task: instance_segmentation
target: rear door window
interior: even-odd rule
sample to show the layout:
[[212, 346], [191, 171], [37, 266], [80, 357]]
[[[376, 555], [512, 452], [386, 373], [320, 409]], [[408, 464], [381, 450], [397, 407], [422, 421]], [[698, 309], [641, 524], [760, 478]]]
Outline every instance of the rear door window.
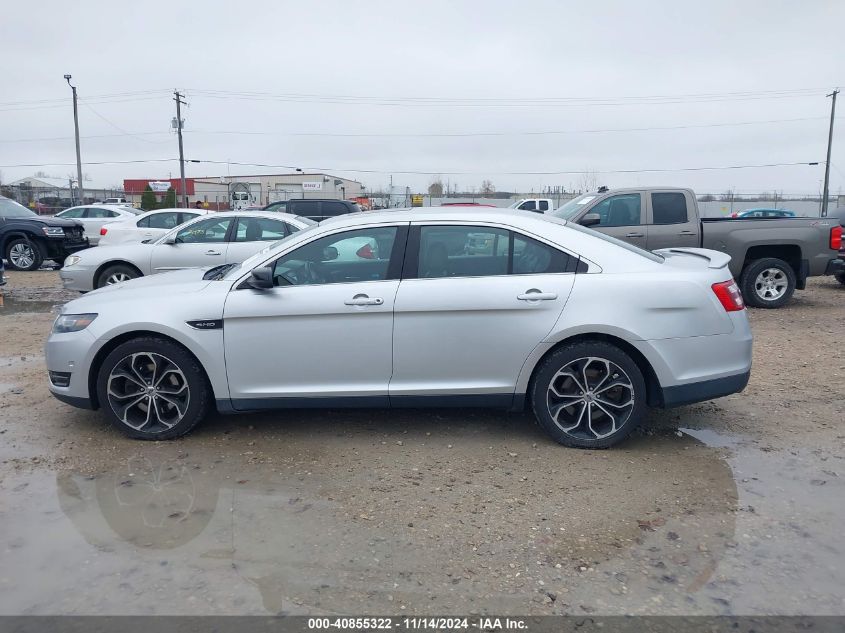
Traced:
[[349, 208], [344, 204], [340, 202], [330, 202], [322, 202], [322, 215], [328, 217], [332, 217], [349, 213]]
[[238, 218], [238, 223], [235, 234], [234, 241], [239, 242], [268, 241], [276, 241], [281, 239], [289, 233], [287, 224], [279, 220], [264, 218]]
[[652, 193], [651, 197], [653, 224], [657, 225], [676, 224], [686, 223], [688, 220], [686, 197], [682, 192], [664, 192], [660, 193]]
[[306, 200], [294, 200], [289, 202], [289, 206], [290, 212], [296, 215], [311, 216], [319, 216], [319, 202]]
[[147, 226], [150, 228], [165, 229], [170, 229], [176, 227], [179, 223], [178, 219], [179, 213], [177, 212], [164, 212], [148, 216], [148, 222]]

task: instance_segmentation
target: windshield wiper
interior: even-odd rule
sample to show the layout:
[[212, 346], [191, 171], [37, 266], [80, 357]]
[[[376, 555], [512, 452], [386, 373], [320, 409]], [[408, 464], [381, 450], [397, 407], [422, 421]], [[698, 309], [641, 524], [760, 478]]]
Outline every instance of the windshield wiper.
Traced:
[[216, 266], [208, 270], [203, 276], [203, 280], [220, 280], [231, 270], [241, 265], [238, 263], [230, 263]]

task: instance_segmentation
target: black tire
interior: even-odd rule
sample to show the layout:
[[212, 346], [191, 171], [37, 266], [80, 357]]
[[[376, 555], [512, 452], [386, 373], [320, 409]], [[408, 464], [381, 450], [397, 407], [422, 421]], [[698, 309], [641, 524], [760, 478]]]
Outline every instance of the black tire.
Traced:
[[44, 260], [44, 254], [41, 246], [37, 241], [24, 238], [13, 238], [7, 242], [5, 250], [5, 256], [10, 268], [14, 270], [25, 271], [37, 270], [42, 264]]
[[845, 285], [845, 273], [835, 273], [834, 278], [841, 284]]
[[[167, 440], [185, 435], [205, 417], [211, 405], [211, 390], [205, 373], [199, 362], [181, 346], [171, 341], [156, 337], [139, 337], [118, 346], [106, 357], [98, 371], [97, 392], [100, 406], [113, 425], [124, 434], [134, 439], [153, 440]], [[138, 403], [127, 407], [122, 403]], [[187, 391], [187, 395], [181, 388], [183, 384]], [[108, 388], [111, 379], [111, 396]], [[183, 405], [174, 407], [173, 402]]]
[[[791, 266], [783, 260], [776, 258], [764, 258], [751, 262], [743, 271], [740, 278], [740, 289], [746, 304], [753, 307], [772, 309], [781, 307], [789, 301], [796, 289], [796, 275]], [[767, 279], [778, 285], [774, 288], [767, 286]], [[786, 284], [781, 293], [779, 289], [781, 281]], [[781, 272], [767, 275], [766, 271], [779, 271]]]
[[[598, 449], [608, 448], [625, 440], [643, 420], [646, 410], [646, 387], [642, 373], [636, 363], [623, 351], [614, 345], [600, 341], [583, 341], [558, 348], [544, 360], [535, 372], [529, 392], [530, 401], [538, 424], [555, 441], [568, 447]], [[585, 395], [580, 388], [584, 378], [582, 371], [587, 375], [587, 400], [572, 401], [580, 395]], [[577, 381], [558, 373], [567, 368], [580, 376]], [[554, 394], [571, 392], [569, 399]], [[551, 411], [554, 407], [560, 424], [556, 422]], [[550, 391], [554, 382], [556, 392]], [[592, 389], [599, 389], [595, 396]], [[573, 420], [578, 426], [572, 426]]]
[[[100, 288], [104, 286], [113, 284], [118, 282], [117, 278], [124, 277], [118, 281], [124, 281], [137, 278], [143, 275], [135, 268], [129, 265], [123, 264], [114, 264], [103, 269], [96, 279], [96, 284], [95, 288]], [[112, 281], [109, 279], [115, 279]]]

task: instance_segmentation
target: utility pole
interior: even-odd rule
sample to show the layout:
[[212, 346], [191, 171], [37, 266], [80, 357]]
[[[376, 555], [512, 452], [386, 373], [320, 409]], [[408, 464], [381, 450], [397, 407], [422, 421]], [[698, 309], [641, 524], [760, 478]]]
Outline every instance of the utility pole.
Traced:
[[833, 135], [836, 100], [839, 89], [834, 89], [832, 93], [825, 96], [832, 98], [828, 144], [827, 151], [827, 156], [825, 166], [825, 170], [823, 190], [822, 196], [821, 217], [827, 217], [829, 188], [829, 178], [831, 155], [831, 151]]
[[78, 119], [77, 88], [70, 83], [72, 76], [69, 74], [65, 74], [64, 77], [69, 85], [72, 89], [73, 99], [73, 108], [75, 132], [76, 158], [77, 168], [77, 172], [79, 204], [84, 204], [83, 180], [81, 163], [80, 140]]
[[182, 129], [183, 125], [183, 121], [181, 117], [181, 105], [186, 104], [186, 102], [182, 100], [182, 96], [178, 90], [174, 92], [175, 96], [174, 100], [176, 103], [176, 124], [178, 139], [181, 186], [183, 201], [183, 207], [188, 209], [188, 196], [186, 186], [183, 147]]

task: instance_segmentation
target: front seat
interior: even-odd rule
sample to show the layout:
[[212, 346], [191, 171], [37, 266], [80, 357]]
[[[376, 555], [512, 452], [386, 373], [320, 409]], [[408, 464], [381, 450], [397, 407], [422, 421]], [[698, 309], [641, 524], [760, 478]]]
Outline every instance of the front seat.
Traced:
[[437, 278], [449, 276], [449, 266], [448, 251], [446, 245], [442, 242], [433, 242], [427, 249], [421, 276], [427, 278]]
[[245, 237], [246, 241], [257, 241], [261, 240], [263, 233], [262, 229], [258, 220], [254, 219], [250, 219], [247, 224], [246, 233]]

